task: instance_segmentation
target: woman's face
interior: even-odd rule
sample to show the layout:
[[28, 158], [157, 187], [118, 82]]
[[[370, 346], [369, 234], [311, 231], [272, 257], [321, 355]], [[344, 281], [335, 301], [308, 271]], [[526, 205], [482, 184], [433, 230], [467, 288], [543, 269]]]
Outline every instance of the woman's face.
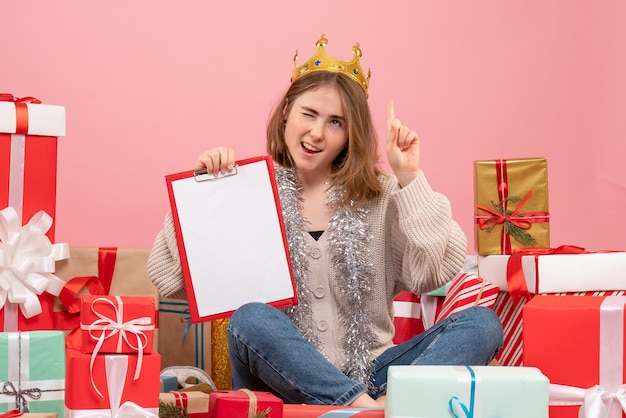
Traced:
[[327, 180], [330, 175], [332, 167], [334, 161], [347, 144], [347, 128], [341, 100], [337, 88], [326, 86], [305, 92], [295, 100], [287, 116], [285, 130], [285, 141], [293, 162], [300, 175], [309, 176], [317, 176], [323, 180]]

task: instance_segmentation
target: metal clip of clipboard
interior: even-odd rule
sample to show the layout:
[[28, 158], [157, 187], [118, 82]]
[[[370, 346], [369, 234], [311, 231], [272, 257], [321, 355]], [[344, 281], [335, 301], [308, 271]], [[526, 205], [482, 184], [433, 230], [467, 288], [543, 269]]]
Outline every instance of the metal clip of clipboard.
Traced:
[[226, 177], [237, 175], [238, 173], [237, 165], [235, 165], [234, 168], [227, 172], [223, 173], [219, 172], [217, 176], [207, 173], [207, 170], [194, 171], [194, 178], [197, 182], [212, 181], [216, 181]]

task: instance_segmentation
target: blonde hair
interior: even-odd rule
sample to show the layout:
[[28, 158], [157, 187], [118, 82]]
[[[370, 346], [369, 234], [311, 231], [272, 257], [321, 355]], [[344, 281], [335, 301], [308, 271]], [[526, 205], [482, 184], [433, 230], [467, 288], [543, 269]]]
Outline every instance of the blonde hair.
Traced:
[[292, 83], [270, 116], [267, 128], [267, 152], [277, 164], [287, 168], [295, 168], [285, 142], [285, 119], [291, 110], [296, 99], [305, 92], [328, 86], [335, 88], [338, 92], [341, 100], [345, 119], [348, 139], [347, 147], [339, 154], [333, 164], [332, 172], [333, 184], [343, 184], [345, 194], [339, 204], [351, 208], [361, 207], [366, 201], [378, 196], [383, 191], [377, 176], [382, 173], [378, 166], [377, 140], [366, 96], [361, 86], [344, 74], [327, 71], [316, 71], [299, 78]]

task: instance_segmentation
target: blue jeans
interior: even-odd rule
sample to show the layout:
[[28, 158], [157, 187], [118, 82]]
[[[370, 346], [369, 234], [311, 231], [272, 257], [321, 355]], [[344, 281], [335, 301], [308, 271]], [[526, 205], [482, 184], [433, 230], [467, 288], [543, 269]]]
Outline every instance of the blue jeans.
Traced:
[[[228, 327], [228, 345], [232, 374], [233, 389], [246, 388], [250, 390], [271, 392], [287, 403], [297, 403], [331, 405], [349, 405], [360, 395], [366, 392], [364, 385], [349, 378], [331, 363], [308, 342], [289, 318], [282, 311], [262, 303], [250, 303], [239, 308], [230, 319]], [[490, 308], [474, 307], [462, 311], [442, 321], [410, 340], [385, 350], [373, 363], [374, 392], [370, 394], [374, 399], [386, 393], [387, 371], [390, 365], [485, 365], [496, 355], [503, 342], [502, 325], [496, 314]]]

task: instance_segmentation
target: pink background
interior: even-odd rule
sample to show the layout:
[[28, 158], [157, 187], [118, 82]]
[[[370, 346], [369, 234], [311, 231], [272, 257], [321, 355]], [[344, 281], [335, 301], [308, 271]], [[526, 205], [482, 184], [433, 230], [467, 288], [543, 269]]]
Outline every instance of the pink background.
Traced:
[[473, 212], [473, 160], [484, 159], [540, 157], [548, 158], [552, 245], [571, 244], [591, 249], [625, 249], [626, 170], [623, 159], [626, 154], [626, 2], [619, 0], [502, 1], [498, 0], [446, 1], [418, 1], [380, 0], [295, 2], [291, 1], [85, 1], [81, 0], [27, 1], [2, 1], [0, 92], [36, 97], [47, 103], [67, 107], [67, 136], [59, 140], [56, 240], [74, 245], [150, 247], [169, 206], [164, 175], [191, 169], [198, 154], [215, 145], [231, 145], [241, 158], [265, 153], [264, 128], [270, 110], [289, 83], [295, 49], [300, 49], [300, 64], [312, 54], [321, 32], [329, 38], [328, 54], [348, 60], [354, 41], [362, 45], [364, 66], [373, 69], [369, 99], [381, 141], [384, 137], [386, 100], [395, 99], [397, 116], [416, 130], [422, 139], [422, 166], [433, 187], [451, 198], [454, 214], [469, 238], [469, 254], [474, 251]]

